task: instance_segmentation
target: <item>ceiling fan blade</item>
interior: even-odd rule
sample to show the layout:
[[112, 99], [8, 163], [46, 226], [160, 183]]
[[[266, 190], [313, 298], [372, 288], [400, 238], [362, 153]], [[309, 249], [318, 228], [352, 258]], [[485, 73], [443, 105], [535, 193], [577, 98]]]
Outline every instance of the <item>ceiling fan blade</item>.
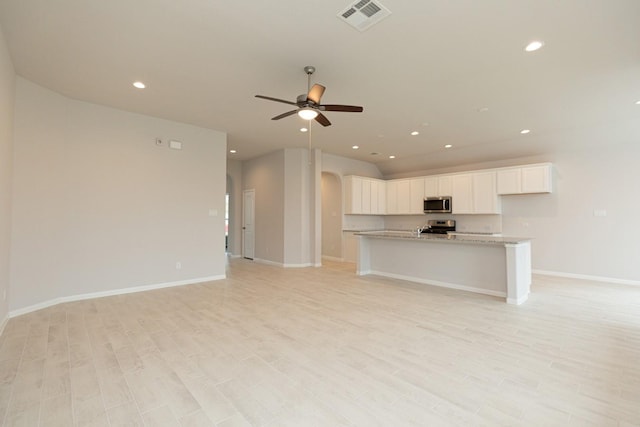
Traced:
[[309, 91], [308, 95], [307, 96], [307, 100], [309, 100], [316, 104], [319, 104], [322, 96], [326, 88], [323, 86], [318, 84], [314, 84]]
[[285, 103], [291, 105], [298, 105], [294, 102], [293, 102], [276, 98], [260, 95], [255, 95], [255, 97], [259, 98], [273, 101], [278, 102]]
[[349, 112], [363, 112], [363, 107], [359, 106], [342, 105], [328, 104], [326, 105], [322, 105], [318, 106], [318, 108], [324, 111], [328, 111]]
[[292, 110], [274, 117], [270, 120], [278, 120], [289, 116], [294, 114], [299, 110], [295, 109], [297, 110]]
[[327, 119], [328, 118], [321, 113], [318, 113], [317, 117], [314, 119], [324, 127], [332, 125], [331, 124], [331, 122]]

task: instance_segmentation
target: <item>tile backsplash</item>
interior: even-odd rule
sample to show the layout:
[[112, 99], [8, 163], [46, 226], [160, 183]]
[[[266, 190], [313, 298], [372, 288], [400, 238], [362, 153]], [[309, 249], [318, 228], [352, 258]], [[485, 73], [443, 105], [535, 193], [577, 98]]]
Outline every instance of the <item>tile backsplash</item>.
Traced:
[[425, 224], [429, 219], [452, 219], [456, 220], [456, 231], [466, 232], [487, 233], [502, 233], [502, 220], [501, 215], [463, 215], [441, 214], [428, 214], [424, 215], [408, 215], [384, 216], [384, 229], [414, 229]]

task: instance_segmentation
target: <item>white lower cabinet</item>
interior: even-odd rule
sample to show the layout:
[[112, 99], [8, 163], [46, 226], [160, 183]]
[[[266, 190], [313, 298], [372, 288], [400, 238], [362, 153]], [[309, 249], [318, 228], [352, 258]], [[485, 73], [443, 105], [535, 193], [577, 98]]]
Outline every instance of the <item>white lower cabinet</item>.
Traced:
[[358, 236], [355, 235], [355, 232], [343, 232], [343, 251], [342, 256], [343, 260], [347, 262], [351, 262], [355, 263], [357, 261], [358, 247]]

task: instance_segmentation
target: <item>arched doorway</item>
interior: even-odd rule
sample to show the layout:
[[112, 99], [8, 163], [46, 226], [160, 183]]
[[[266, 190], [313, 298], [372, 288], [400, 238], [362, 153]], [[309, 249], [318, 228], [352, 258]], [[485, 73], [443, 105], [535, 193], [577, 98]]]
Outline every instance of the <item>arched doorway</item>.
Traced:
[[335, 174], [327, 172], [322, 172], [321, 176], [322, 234], [322, 257], [331, 260], [343, 260], [342, 247], [342, 185], [340, 177]]

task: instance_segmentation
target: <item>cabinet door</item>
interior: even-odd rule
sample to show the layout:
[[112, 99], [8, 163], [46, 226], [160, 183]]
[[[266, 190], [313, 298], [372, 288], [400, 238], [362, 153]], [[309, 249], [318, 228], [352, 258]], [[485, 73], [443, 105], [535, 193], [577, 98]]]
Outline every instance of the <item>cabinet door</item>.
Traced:
[[443, 176], [438, 178], [438, 192], [437, 196], [453, 196], [453, 181], [452, 176]]
[[398, 188], [397, 181], [388, 181], [386, 184], [386, 214], [398, 214], [397, 198]]
[[361, 214], [371, 214], [371, 181], [365, 178], [360, 180], [361, 181], [362, 207]]
[[470, 174], [459, 174], [451, 177], [452, 181], [452, 213], [457, 214], [466, 214], [473, 213], [473, 176]]
[[401, 180], [397, 182], [397, 214], [411, 214], [411, 184], [410, 180]]
[[521, 183], [521, 168], [511, 168], [497, 171], [497, 192], [502, 195], [507, 194], [518, 194], [522, 192]]
[[419, 178], [410, 180], [410, 213], [417, 214], [422, 214], [424, 211], [424, 203], [425, 183], [424, 178]]
[[537, 165], [535, 166], [526, 166], [521, 168], [522, 180], [522, 193], [548, 193], [552, 192], [551, 185], [551, 165]]
[[386, 208], [387, 208], [386, 201], [386, 182], [381, 180], [379, 181], [378, 182], [378, 214], [382, 214], [383, 215], [387, 213]]
[[497, 194], [496, 187], [496, 176], [495, 172], [483, 172], [473, 174], [473, 212], [479, 214], [493, 214], [500, 213], [500, 201]]
[[424, 179], [424, 187], [425, 185], [424, 197], [435, 197], [439, 196], [439, 189], [438, 191], [439, 183], [439, 177], [428, 177]]
[[378, 197], [379, 193], [378, 188], [380, 183], [376, 180], [370, 180], [370, 212], [368, 213], [375, 214], [379, 214], [379, 204]]

